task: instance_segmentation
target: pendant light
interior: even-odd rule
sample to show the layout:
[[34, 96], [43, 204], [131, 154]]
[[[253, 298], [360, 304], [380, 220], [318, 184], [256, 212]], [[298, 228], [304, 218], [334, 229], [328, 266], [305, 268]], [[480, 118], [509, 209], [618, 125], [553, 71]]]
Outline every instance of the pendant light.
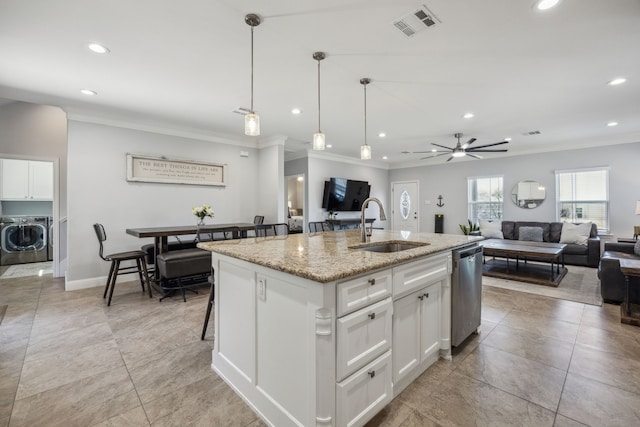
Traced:
[[369, 84], [371, 80], [368, 78], [362, 78], [360, 81], [364, 88], [364, 143], [361, 147], [361, 160], [371, 160], [371, 147], [367, 143], [367, 115], [366, 88], [367, 84]]
[[245, 135], [254, 136], [260, 135], [260, 122], [259, 117], [255, 112], [253, 106], [253, 87], [254, 41], [253, 35], [254, 31], [254, 27], [258, 26], [262, 22], [259, 16], [255, 14], [247, 14], [245, 17], [245, 21], [251, 28], [251, 104], [249, 113], [245, 115]]
[[313, 150], [325, 150], [325, 134], [321, 132], [320, 121], [320, 61], [326, 57], [324, 52], [315, 52], [312, 58], [318, 61], [318, 110], [318, 130], [313, 136], [313, 145], [312, 143]]

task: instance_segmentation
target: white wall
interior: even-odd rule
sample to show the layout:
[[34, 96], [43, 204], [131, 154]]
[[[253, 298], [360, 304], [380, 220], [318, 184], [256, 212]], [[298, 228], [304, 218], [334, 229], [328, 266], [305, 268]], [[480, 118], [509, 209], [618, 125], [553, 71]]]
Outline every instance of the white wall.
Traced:
[[[92, 225], [98, 221], [105, 226], [108, 237], [106, 251], [113, 252], [136, 249], [147, 243], [152, 243], [152, 239], [139, 239], [125, 233], [126, 228], [194, 224], [196, 219], [191, 212], [192, 207], [205, 203], [214, 207], [216, 223], [251, 222], [257, 211], [259, 150], [249, 148], [69, 120], [68, 126], [68, 187], [69, 199], [68, 218], [69, 254], [67, 289], [103, 285], [109, 265], [98, 257], [98, 244]], [[134, 153], [226, 164], [225, 173], [226, 187], [130, 182], [126, 180], [126, 153]], [[249, 152], [249, 157], [240, 157], [240, 150]]]
[[[429, 232], [434, 231], [434, 214], [444, 214], [444, 233], [460, 234], [459, 225], [467, 222], [467, 178], [475, 176], [502, 175], [504, 179], [505, 200], [504, 205], [504, 220], [556, 221], [555, 190], [555, 170], [610, 166], [610, 221], [611, 233], [620, 237], [631, 237], [633, 233], [633, 226], [640, 224], [640, 216], [635, 216], [635, 204], [640, 198], [640, 187], [638, 177], [638, 160], [640, 156], [640, 142], [602, 147], [580, 149], [494, 159], [454, 161], [437, 165], [393, 170], [390, 173], [390, 182], [419, 179], [420, 184], [421, 212], [420, 231]], [[511, 189], [519, 180], [537, 180], [547, 188], [547, 199], [536, 209], [522, 209], [513, 204], [510, 198]], [[436, 207], [437, 197], [441, 193], [445, 206], [441, 208]]]
[[[322, 206], [324, 183], [332, 177], [344, 178], [355, 180], [368, 181], [371, 186], [370, 197], [377, 197], [382, 203], [389, 219], [390, 209], [389, 210], [390, 197], [389, 170], [368, 165], [365, 161], [358, 161], [348, 160], [342, 161], [313, 157], [308, 158], [307, 199], [309, 203], [307, 221], [322, 221], [327, 219], [327, 211]], [[366, 217], [376, 218], [375, 227], [390, 228], [390, 221], [380, 222], [378, 206], [374, 203], [369, 206], [365, 213]], [[351, 218], [360, 216], [359, 212], [338, 212], [338, 218]]]
[[254, 215], [264, 215], [264, 224], [273, 223], [281, 223], [285, 222], [286, 203], [284, 171], [284, 148], [282, 144], [278, 144], [260, 149], [258, 168], [258, 174], [253, 182], [256, 189], [258, 197], [257, 209]]

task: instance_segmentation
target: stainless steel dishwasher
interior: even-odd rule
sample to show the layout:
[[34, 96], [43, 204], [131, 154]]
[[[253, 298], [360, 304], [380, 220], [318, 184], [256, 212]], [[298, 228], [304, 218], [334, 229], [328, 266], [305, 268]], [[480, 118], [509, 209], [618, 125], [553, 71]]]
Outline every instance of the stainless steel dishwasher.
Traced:
[[474, 245], [451, 251], [453, 260], [451, 310], [452, 346], [457, 346], [461, 343], [472, 333], [477, 332], [481, 321], [482, 275], [482, 246]]

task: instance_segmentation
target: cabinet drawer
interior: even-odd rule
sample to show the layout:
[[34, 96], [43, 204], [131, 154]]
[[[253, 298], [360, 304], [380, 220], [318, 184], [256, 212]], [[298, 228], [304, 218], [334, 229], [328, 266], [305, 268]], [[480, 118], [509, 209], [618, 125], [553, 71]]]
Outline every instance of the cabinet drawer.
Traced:
[[390, 402], [393, 398], [392, 381], [391, 353], [389, 351], [358, 371], [344, 381], [336, 385], [336, 426], [362, 426]]
[[448, 266], [448, 261], [451, 257], [450, 253], [424, 260], [419, 260], [408, 264], [393, 268], [393, 298], [395, 299], [448, 277], [450, 273]]
[[336, 377], [339, 382], [389, 349], [392, 343], [392, 318], [393, 306], [391, 297], [343, 317], [337, 320], [337, 346]]
[[392, 289], [392, 276], [391, 269], [387, 269], [379, 272], [341, 283], [337, 285], [337, 317], [353, 312], [370, 304], [381, 300], [391, 295]]

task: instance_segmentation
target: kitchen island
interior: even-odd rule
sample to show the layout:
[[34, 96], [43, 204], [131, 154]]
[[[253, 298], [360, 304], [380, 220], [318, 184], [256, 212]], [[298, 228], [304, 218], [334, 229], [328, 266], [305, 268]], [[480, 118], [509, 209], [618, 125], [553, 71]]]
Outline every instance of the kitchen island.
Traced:
[[[375, 229], [368, 243], [360, 243], [360, 230], [302, 234], [199, 243], [200, 248], [212, 251], [215, 286], [215, 338], [211, 366], [268, 424], [278, 426], [362, 426], [440, 357], [450, 357], [450, 313], [451, 249], [475, 244], [481, 237], [442, 234], [394, 232]], [[377, 252], [368, 250], [401, 250], [394, 252]]]

